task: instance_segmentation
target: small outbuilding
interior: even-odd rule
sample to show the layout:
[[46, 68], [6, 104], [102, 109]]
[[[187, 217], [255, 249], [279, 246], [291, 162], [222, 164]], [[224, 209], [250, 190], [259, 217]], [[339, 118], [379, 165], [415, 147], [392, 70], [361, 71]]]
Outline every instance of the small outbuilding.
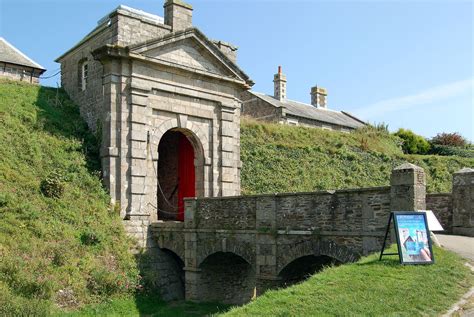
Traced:
[[0, 77], [5, 77], [13, 80], [24, 81], [32, 83], [39, 83], [39, 77], [47, 70], [27, 56], [3, 38], [0, 36]]

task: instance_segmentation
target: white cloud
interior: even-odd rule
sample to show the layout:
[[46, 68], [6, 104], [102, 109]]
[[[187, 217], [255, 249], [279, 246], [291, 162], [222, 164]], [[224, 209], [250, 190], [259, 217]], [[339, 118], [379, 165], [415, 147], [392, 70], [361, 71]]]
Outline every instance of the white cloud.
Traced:
[[352, 110], [352, 112], [361, 118], [368, 120], [390, 112], [394, 112], [411, 108], [415, 106], [426, 105], [444, 100], [463, 94], [470, 91], [472, 95], [474, 88], [474, 78], [470, 78], [434, 87], [420, 92], [416, 94], [394, 98], [383, 100], [367, 106], [362, 107]]

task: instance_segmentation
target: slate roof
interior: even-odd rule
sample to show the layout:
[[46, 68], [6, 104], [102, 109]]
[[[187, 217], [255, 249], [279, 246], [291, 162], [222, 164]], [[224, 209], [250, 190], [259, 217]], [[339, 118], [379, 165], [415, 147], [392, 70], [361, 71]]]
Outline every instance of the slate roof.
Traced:
[[328, 109], [316, 108], [312, 105], [290, 100], [280, 101], [271, 96], [253, 91], [249, 91], [250, 93], [259, 98], [276, 107], [286, 109], [286, 113], [293, 116], [315, 120], [352, 128], [358, 128], [364, 126], [364, 122], [345, 112]]
[[4, 39], [5, 38], [0, 37], [0, 62], [4, 62], [12, 64], [30, 67], [42, 70], [46, 70], [42, 66], [35, 62], [11, 44]]

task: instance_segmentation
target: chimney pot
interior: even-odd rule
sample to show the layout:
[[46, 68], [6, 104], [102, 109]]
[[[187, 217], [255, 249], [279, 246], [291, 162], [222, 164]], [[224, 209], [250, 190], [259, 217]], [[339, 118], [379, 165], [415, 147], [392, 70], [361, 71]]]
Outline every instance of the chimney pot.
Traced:
[[281, 68], [279, 65], [278, 69], [278, 73], [274, 75], [274, 98], [277, 99], [281, 101], [286, 100], [286, 76], [282, 73]]
[[317, 108], [327, 108], [327, 90], [324, 88], [316, 86], [315, 86], [311, 88], [311, 93], [310, 91], [311, 97], [311, 105]]

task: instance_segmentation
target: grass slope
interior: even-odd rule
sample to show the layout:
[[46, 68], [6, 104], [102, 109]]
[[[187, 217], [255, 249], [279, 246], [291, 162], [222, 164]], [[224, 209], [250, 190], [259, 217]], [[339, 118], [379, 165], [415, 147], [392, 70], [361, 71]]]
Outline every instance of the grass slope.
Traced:
[[401, 150], [399, 138], [382, 131], [374, 129], [365, 129], [350, 134], [311, 128], [288, 126], [277, 124], [258, 122], [243, 118], [241, 126], [241, 159], [243, 163], [241, 172], [242, 194], [253, 194], [283, 192], [293, 192], [379, 186], [388, 186], [391, 172], [393, 168], [405, 162], [410, 162], [424, 168], [427, 176], [427, 192], [451, 192], [452, 173], [464, 167], [474, 167], [474, 158], [466, 158], [454, 156], [418, 155], [404, 155]]
[[363, 258], [357, 263], [328, 268], [300, 284], [285, 289], [269, 291], [246, 306], [233, 309], [224, 316], [346, 316], [350, 315], [377, 316], [432, 316], [439, 315], [448, 310], [469, 288], [474, 282], [474, 276], [467, 267], [463, 265], [464, 261], [456, 255], [435, 247], [435, 264], [426, 266], [402, 266], [398, 263], [398, 259], [385, 259], [378, 262], [378, 254]]
[[[97, 145], [79, 115], [77, 107], [72, 104], [64, 93], [55, 89], [3, 81], [0, 85], [0, 240], [0, 315], [46, 315], [56, 306], [69, 308], [100, 301], [112, 295], [128, 293], [134, 289], [138, 273], [134, 259], [128, 251], [130, 243], [126, 237], [119, 216], [108, 206], [109, 199], [98, 178]], [[40, 189], [42, 181], [58, 179], [64, 187], [64, 194], [59, 198], [44, 197]]]

